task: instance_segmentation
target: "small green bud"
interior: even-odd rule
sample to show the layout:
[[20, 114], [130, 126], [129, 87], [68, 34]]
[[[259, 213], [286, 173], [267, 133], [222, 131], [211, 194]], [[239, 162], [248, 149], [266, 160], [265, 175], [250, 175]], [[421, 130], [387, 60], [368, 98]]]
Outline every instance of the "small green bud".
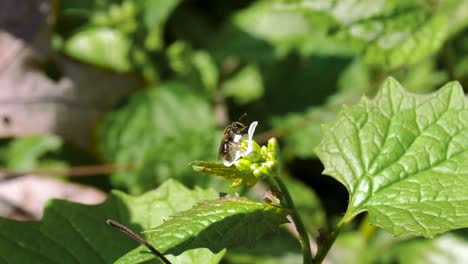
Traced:
[[268, 152], [273, 153], [277, 158], [279, 155], [279, 145], [277, 139], [273, 137], [274, 138], [269, 139], [268, 144]]
[[276, 155], [275, 157], [274, 153], [268, 152], [266, 156], [266, 159], [270, 161], [275, 161], [276, 159]]
[[277, 163], [277, 162], [270, 160], [268, 161], [267, 161], [264, 163], [266, 167], [267, 166], [270, 170], [271, 168], [275, 168], [275, 167]]
[[252, 163], [250, 160], [244, 159], [238, 159], [234, 164], [238, 170], [242, 171], [243, 172], [249, 172], [251, 167]]
[[253, 171], [254, 171], [260, 168], [260, 166], [258, 164], [254, 163], [250, 166], [250, 170]]

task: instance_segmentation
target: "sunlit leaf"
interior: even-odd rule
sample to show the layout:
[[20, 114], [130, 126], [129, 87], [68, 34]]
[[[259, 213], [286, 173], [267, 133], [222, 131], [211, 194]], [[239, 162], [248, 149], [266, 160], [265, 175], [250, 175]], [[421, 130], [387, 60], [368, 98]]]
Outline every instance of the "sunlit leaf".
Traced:
[[[198, 205], [192, 209], [176, 215], [167, 220], [161, 225], [153, 229], [146, 231], [149, 236], [148, 241], [165, 254], [172, 254], [177, 255], [187, 250], [197, 248], [208, 248], [213, 252], [218, 252], [226, 248], [242, 245], [252, 247], [254, 243], [266, 234], [274, 232], [278, 230], [278, 225], [287, 222], [285, 213], [282, 209], [270, 205], [257, 203], [242, 197], [230, 196], [217, 200], [205, 202]], [[117, 261], [117, 263], [138, 263], [155, 257], [148, 253], [147, 249], [142, 246], [132, 251]]]
[[331, 175], [347, 187], [350, 196], [347, 214], [348, 220], [360, 212], [368, 210], [371, 223], [384, 228], [396, 235], [405, 232], [430, 237], [451, 230], [468, 226], [468, 165], [465, 161], [468, 157], [468, 107], [461, 86], [455, 82], [447, 84], [436, 93], [425, 96], [411, 94], [405, 91], [395, 79], [389, 78], [383, 85], [380, 92], [374, 100], [363, 99], [359, 104], [349, 107], [344, 107], [334, 122], [323, 127], [324, 136], [321, 143], [316, 149], [317, 154], [325, 166], [324, 174]]
[[[115, 70], [121, 72], [127, 72], [131, 69], [131, 65], [129, 57], [129, 53], [131, 46], [130, 40], [120, 32], [116, 30], [108, 28], [92, 28], [80, 31], [65, 42], [64, 47], [64, 51], [70, 56], [88, 63], [98, 66]], [[109, 47], [109, 43], [113, 43], [111, 47]]]

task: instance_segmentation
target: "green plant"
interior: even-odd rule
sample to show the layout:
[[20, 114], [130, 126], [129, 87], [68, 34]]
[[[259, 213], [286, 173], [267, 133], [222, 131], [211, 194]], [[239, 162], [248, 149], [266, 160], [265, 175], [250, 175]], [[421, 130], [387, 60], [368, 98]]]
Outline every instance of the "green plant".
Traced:
[[[41, 221], [22, 222], [0, 217], [0, 263], [161, 263], [161, 258], [152, 254], [158, 250], [171, 263], [224, 263], [229, 264], [366, 263], [465, 263], [468, 244], [468, 105], [462, 87], [468, 85], [468, 3], [462, 0], [363, 1], [359, 0], [318, 1], [292, 0], [203, 1], [153, 0], [87, 0], [82, 1], [55, 1], [53, 25], [43, 24], [52, 36], [37, 34], [53, 44], [48, 54], [40, 54], [57, 72], [53, 82], [46, 76], [51, 70], [29, 67], [32, 62], [13, 63], [0, 77], [11, 75], [6, 83], [21, 84], [23, 89], [9, 89], [14, 102], [0, 105], [0, 132], [17, 133], [15, 138], [0, 141], [0, 214], [5, 215], [2, 205], [16, 203], [2, 192], [9, 183], [26, 175], [58, 176], [61, 183], [77, 182], [98, 188], [109, 197], [99, 205], [86, 205], [54, 199], [47, 203]], [[31, 131], [21, 131], [22, 108], [39, 109], [40, 121], [55, 129], [44, 135], [23, 136]], [[138, 234], [153, 247], [153, 251], [106, 225], [106, 221], [132, 235]], [[126, 92], [93, 88], [107, 84], [126, 86]], [[231, 126], [223, 133], [230, 120], [251, 124]], [[46, 80], [37, 87], [23, 87], [37, 82], [38, 75]], [[38, 88], [40, 97], [23, 94]], [[50, 110], [64, 108], [74, 116]], [[92, 132], [75, 128], [96, 126]], [[70, 94], [69, 83], [77, 87]], [[42, 92], [42, 86], [55, 88]], [[83, 139], [77, 148], [75, 138]]]

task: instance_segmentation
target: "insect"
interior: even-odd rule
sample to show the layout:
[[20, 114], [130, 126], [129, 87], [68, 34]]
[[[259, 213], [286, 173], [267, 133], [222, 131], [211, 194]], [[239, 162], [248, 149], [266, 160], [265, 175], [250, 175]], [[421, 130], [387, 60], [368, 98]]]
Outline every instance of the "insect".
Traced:
[[[243, 123], [237, 121], [232, 123], [225, 128], [219, 149], [218, 156], [218, 161], [221, 162], [227, 166], [230, 166], [236, 159], [236, 153], [240, 144], [240, 140], [242, 136], [241, 132], [247, 128]], [[245, 115], [244, 113], [239, 120]]]

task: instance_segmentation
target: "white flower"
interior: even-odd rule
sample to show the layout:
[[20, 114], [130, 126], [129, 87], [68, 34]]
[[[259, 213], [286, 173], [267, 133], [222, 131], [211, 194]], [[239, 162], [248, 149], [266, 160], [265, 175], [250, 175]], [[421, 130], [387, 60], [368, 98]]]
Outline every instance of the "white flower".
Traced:
[[242, 157], [247, 155], [251, 153], [254, 149], [253, 144], [253, 135], [255, 130], [258, 123], [259, 122], [255, 121], [250, 124], [248, 131], [247, 138], [245, 142], [247, 145], [247, 147], [241, 147], [242, 143], [244, 143], [240, 141], [243, 140], [245, 135], [239, 135], [239, 134], [234, 137], [233, 143], [235, 143], [231, 151], [233, 151], [233, 159], [229, 161], [227, 160], [223, 160], [223, 164], [228, 167], [229, 167]]

